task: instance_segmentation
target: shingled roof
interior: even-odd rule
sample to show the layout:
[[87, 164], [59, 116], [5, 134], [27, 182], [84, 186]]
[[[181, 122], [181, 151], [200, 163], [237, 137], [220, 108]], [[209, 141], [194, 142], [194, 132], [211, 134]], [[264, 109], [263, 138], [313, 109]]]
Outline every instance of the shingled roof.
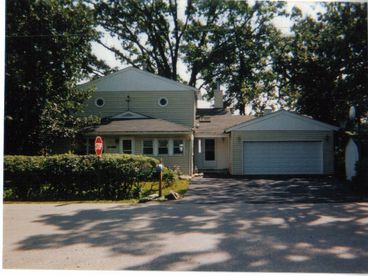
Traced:
[[201, 136], [205, 137], [214, 136], [214, 137], [219, 136], [228, 136], [224, 132], [224, 130], [231, 127], [236, 125], [250, 120], [254, 118], [253, 116], [235, 115], [231, 114], [228, 110], [220, 109], [197, 109], [197, 116], [196, 121], [195, 136], [199, 137]]
[[150, 118], [146, 118], [144, 119], [116, 120], [114, 120], [106, 124], [102, 124], [88, 131], [91, 134], [99, 134], [128, 133], [151, 133], [164, 132], [169, 133], [186, 132], [190, 132], [192, 131], [190, 127], [175, 123], [160, 119]]

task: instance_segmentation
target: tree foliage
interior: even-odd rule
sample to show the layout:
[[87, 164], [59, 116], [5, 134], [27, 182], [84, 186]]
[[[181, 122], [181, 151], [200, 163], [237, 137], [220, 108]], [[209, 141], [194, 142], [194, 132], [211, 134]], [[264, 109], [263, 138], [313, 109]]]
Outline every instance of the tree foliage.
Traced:
[[[217, 81], [221, 82], [226, 89], [225, 105], [232, 104], [244, 115], [246, 105], [252, 104], [255, 109], [261, 110], [265, 107], [259, 100], [263, 93], [272, 96], [274, 76], [270, 66], [271, 61], [271, 54], [274, 50], [274, 41], [280, 37], [280, 33], [274, 25], [272, 20], [279, 15], [285, 15], [284, 2], [256, 2], [252, 5], [245, 1], [219, 1], [215, 3], [211, 2], [199, 2], [197, 19], [190, 29], [187, 40], [185, 61], [192, 70], [192, 75], [199, 73], [204, 85], [207, 89], [209, 98], [213, 97], [213, 93]], [[196, 71], [198, 64], [203, 65]], [[201, 30], [204, 21], [205, 29]]]
[[[233, 105], [241, 114], [245, 114], [245, 107], [251, 105], [256, 112], [261, 112], [265, 107], [265, 102], [275, 101], [281, 107], [288, 107], [327, 122], [344, 121], [350, 105], [355, 105], [358, 110], [358, 117], [368, 113], [367, 79], [368, 75], [367, 36], [367, 3], [322, 3], [326, 11], [313, 18], [303, 16], [300, 10], [294, 9], [289, 17], [294, 23], [290, 35], [284, 36], [274, 25], [275, 16], [286, 15], [284, 2], [276, 1], [249, 1], [191, 0], [179, 2], [175, 0], [122, 1], [110, 0], [103, 1], [91, 0], [37, 0], [33, 1], [9, 0], [7, 4], [6, 23], [5, 130], [5, 153], [33, 154], [44, 151], [59, 138], [74, 138], [82, 127], [96, 120], [87, 118], [80, 112], [91, 91], [76, 90], [76, 82], [92, 74], [103, 75], [111, 69], [92, 54], [91, 41], [96, 41], [114, 53], [123, 63], [138, 67], [145, 67], [149, 71], [174, 80], [181, 80], [177, 70], [183, 61], [189, 75], [189, 85], [206, 88], [207, 99], [211, 99], [218, 80], [225, 89], [225, 106]], [[106, 45], [98, 32], [100, 27], [120, 41], [121, 45]]]
[[185, 17], [184, 21], [179, 18], [178, 11], [178, 2], [173, 0], [166, 1], [162, 0], [139, 1], [133, 0], [120, 1], [110, 0], [108, 1], [94, 1], [95, 11], [96, 17], [99, 24], [114, 37], [118, 37], [121, 42], [121, 47], [107, 45], [100, 40], [100, 44], [114, 53], [118, 59], [127, 64], [137, 67], [145, 67], [149, 71], [174, 80], [178, 80], [178, 75], [177, 68], [180, 56], [180, 47], [183, 39], [183, 35], [186, 31], [192, 14], [192, 5], [190, 0], [188, 2], [185, 12]]
[[32, 154], [47, 150], [49, 146], [58, 138], [73, 138], [84, 125], [91, 122], [91, 118], [77, 116], [90, 92], [77, 90], [76, 85], [77, 81], [85, 77], [96, 69], [95, 64], [101, 63], [96, 57], [91, 54], [91, 41], [99, 36], [95, 29], [93, 15], [86, 5], [78, 1], [69, 0], [29, 1], [11, 0], [7, 2], [6, 25], [6, 66], [5, 89], [5, 153]]
[[368, 92], [367, 21], [367, 3], [324, 3], [325, 12], [318, 15], [316, 19], [308, 17], [302, 17], [301, 12], [295, 9], [293, 13], [294, 24], [292, 28], [294, 35], [284, 40], [278, 52], [275, 56], [274, 71], [279, 74], [279, 79], [281, 98], [285, 99], [288, 106], [293, 107], [302, 113], [310, 115], [320, 120], [329, 122], [346, 121], [349, 108], [352, 104], [357, 107], [360, 117], [368, 112]]
[[147, 70], [172, 79], [177, 80], [179, 76], [177, 70], [179, 59], [182, 58], [187, 66], [190, 76], [189, 85], [196, 86], [199, 82], [209, 90], [208, 98], [212, 97], [214, 88], [218, 79], [227, 87], [227, 104], [236, 101], [236, 106], [243, 114], [245, 105], [255, 100], [261, 92], [269, 89], [269, 83], [273, 77], [268, 64], [273, 45], [272, 40], [280, 34], [273, 25], [272, 20], [277, 14], [283, 14], [283, 2], [256, 2], [253, 6], [244, 1], [212, 1], [188, 0], [184, 9], [184, 18], [178, 15], [178, 1], [171, 0], [135, 1], [136, 0], [118, 1], [111, 0], [103, 3], [96, 1], [95, 6], [98, 23], [113, 36], [118, 38], [121, 42], [121, 47], [107, 45], [100, 41], [103, 46], [112, 51], [122, 61], [133, 66], [140, 67], [146, 66]]

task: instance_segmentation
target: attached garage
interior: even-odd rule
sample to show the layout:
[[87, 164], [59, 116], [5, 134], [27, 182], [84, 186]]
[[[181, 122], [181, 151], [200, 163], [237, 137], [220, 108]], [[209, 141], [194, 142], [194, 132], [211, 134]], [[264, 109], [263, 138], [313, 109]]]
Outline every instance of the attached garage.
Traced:
[[316, 141], [283, 141], [269, 142], [243, 142], [243, 173], [247, 175], [273, 175], [278, 174], [282, 175], [287, 174], [323, 174], [323, 165], [322, 142]]
[[339, 130], [337, 127], [314, 120], [308, 117], [282, 110], [240, 124], [226, 130], [231, 136], [231, 151], [230, 155], [231, 165], [231, 174], [236, 175], [305, 175], [330, 174], [334, 173], [334, 147], [333, 142], [334, 138], [333, 131]]

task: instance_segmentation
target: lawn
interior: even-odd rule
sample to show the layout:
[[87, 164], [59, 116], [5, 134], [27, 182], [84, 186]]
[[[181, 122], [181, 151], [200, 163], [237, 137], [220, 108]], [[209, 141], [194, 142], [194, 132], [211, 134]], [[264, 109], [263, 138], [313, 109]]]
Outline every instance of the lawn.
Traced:
[[[182, 196], [184, 195], [187, 190], [189, 186], [189, 180], [178, 179], [180, 180], [176, 180], [173, 184], [169, 185], [164, 182], [162, 184], [162, 188], [163, 186], [162, 192], [163, 196], [164, 196], [170, 193], [170, 191], [174, 191], [178, 193]], [[142, 188], [143, 192], [143, 196], [147, 196], [151, 194], [157, 193], [158, 195], [159, 189], [159, 183], [157, 182], [144, 182]]]

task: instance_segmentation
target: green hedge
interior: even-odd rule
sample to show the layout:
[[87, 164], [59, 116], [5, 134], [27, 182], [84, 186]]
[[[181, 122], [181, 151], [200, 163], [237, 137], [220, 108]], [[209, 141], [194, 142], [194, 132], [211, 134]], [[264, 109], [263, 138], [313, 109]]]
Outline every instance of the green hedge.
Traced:
[[107, 199], [111, 200], [120, 199], [127, 199], [133, 197], [134, 188], [138, 186], [141, 181], [146, 181], [152, 179], [155, 171], [155, 167], [158, 163], [157, 159], [136, 155], [114, 154], [107, 154], [99, 158], [94, 155], [87, 155], [83, 156], [68, 154], [63, 155], [41, 156], [4, 156], [4, 194], [6, 200], [64, 200], [87, 199]]

